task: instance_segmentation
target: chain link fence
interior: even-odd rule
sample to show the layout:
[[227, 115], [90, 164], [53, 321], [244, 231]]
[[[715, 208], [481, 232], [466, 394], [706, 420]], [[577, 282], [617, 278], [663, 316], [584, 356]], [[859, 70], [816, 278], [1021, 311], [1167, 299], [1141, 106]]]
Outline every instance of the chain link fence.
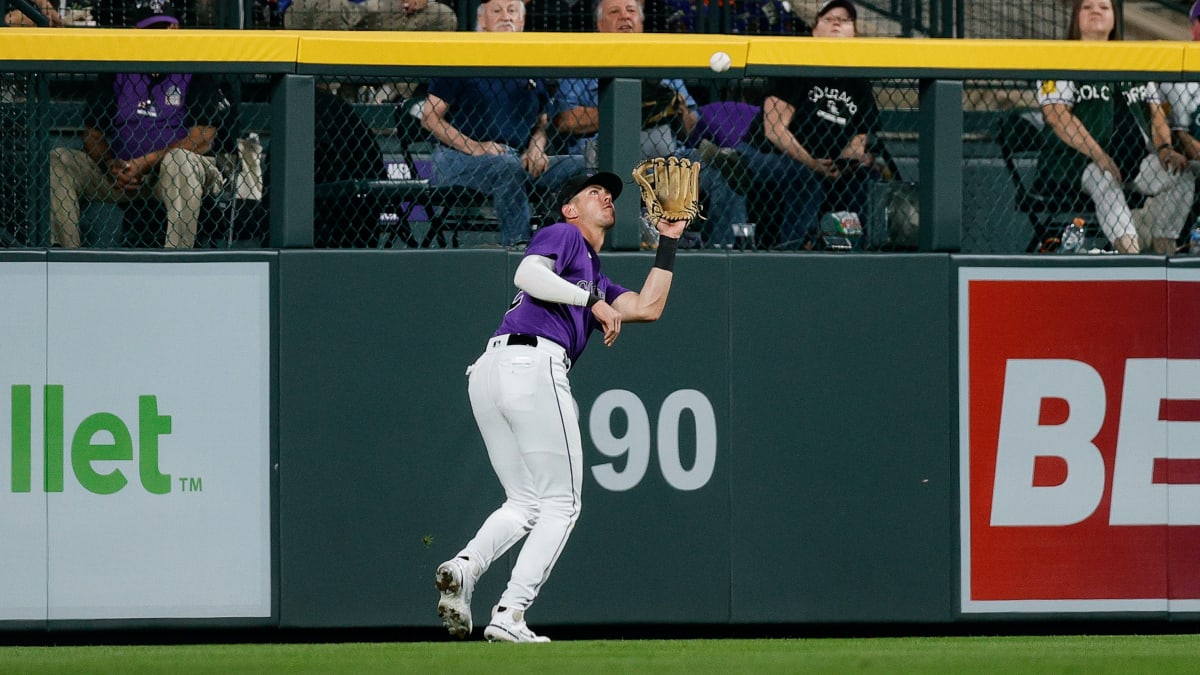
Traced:
[[187, 248], [232, 245], [235, 240], [254, 247], [266, 244], [265, 159], [261, 137], [243, 124], [238, 105], [240, 84], [236, 79], [194, 75], [115, 74], [89, 75], [50, 73], [5, 79], [0, 111], [0, 165], [4, 166], [4, 204], [0, 241], [10, 246], [124, 248]]
[[[262, 246], [267, 242], [270, 169], [270, 78], [248, 75], [207, 78], [121, 81], [115, 75], [3, 75], [0, 106], [0, 188], [5, 205], [0, 221], [0, 245], [11, 247], [48, 245], [129, 248]], [[320, 248], [519, 246], [540, 226], [557, 218], [550, 196], [568, 176], [595, 168], [598, 119], [594, 80], [478, 80], [472, 92], [466, 80], [408, 78], [385, 82], [348, 77], [323, 77], [316, 86], [314, 239]], [[860, 81], [861, 91], [845, 83], [749, 78], [648, 82], [643, 85], [643, 127], [638, 139], [641, 156], [674, 155], [704, 162], [702, 193], [706, 220], [694, 227], [684, 245], [693, 249], [915, 251], [919, 232], [918, 82], [907, 78]], [[1124, 116], [1113, 122], [1114, 132], [1095, 132], [1117, 162], [1131, 190], [1108, 190], [1102, 207], [1082, 188], [1080, 168], [1048, 125], [1041, 105], [1060, 95], [1090, 96], [1110, 83], [1050, 84], [1029, 80], [969, 80], [963, 86], [962, 252], [999, 254], [1060, 252], [1067, 225], [1083, 224], [1082, 250], [1162, 251], [1181, 249], [1195, 220], [1193, 154], [1184, 179], [1166, 180], [1155, 168], [1171, 158]], [[143, 145], [164, 146], [158, 137], [138, 137], [135, 125], [116, 125], [121, 115], [161, 114], [172, 96], [186, 96], [189, 111], [181, 124], [212, 128], [212, 139], [178, 135], [174, 162], [161, 157], [129, 184], [119, 184], [120, 168], [142, 156]], [[498, 108], [480, 101], [527, 101], [529, 121], [546, 114], [545, 163], [535, 174], [521, 163], [530, 139], [487, 127]], [[506, 145], [492, 168], [462, 167], [467, 154], [452, 150], [429, 122], [431, 92], [444, 105], [440, 116], [475, 141]], [[859, 135], [824, 138], [816, 120], [841, 116], [865, 119]], [[786, 138], [769, 136], [768, 98], [802, 104], [813, 90], [824, 94], [818, 105], [775, 109]], [[787, 137], [801, 140], [816, 171], [782, 154]], [[139, 93], [125, 111], [116, 106], [111, 94], [123, 86]], [[1067, 163], [1073, 173], [1064, 179], [1047, 162]], [[1126, 83], [1122, 91], [1142, 91], [1144, 83]]]
[[[270, 151], [269, 78], [250, 75], [184, 79], [48, 73], [34, 75], [0, 74], [0, 199], [0, 246], [172, 247], [259, 246], [266, 242]], [[315, 245], [325, 248], [474, 246], [521, 246], [536, 228], [557, 216], [547, 197], [571, 174], [596, 168], [596, 80], [449, 79], [332, 77], [318, 78], [315, 115]], [[684, 156], [706, 164], [702, 190], [706, 217], [684, 244], [695, 249], [914, 251], [920, 227], [916, 80], [832, 81], [749, 78], [738, 81], [697, 79], [644, 82], [639, 154]], [[1088, 250], [1130, 249], [1110, 220], [1132, 220], [1140, 251], [1161, 248], [1171, 232], [1181, 242], [1195, 216], [1163, 210], [1134, 189], [1118, 207], [1098, 206], [1074, 178], [1048, 181], [1044, 155], [1066, 156], [1047, 126], [1036, 81], [964, 81], [963, 251], [973, 254], [1060, 251], [1066, 226], [1082, 220]], [[1061, 37], [1066, 11], [1061, 3], [917, 3], [859, 3], [862, 35], [890, 35], [935, 25], [952, 10], [972, 37]], [[647, 30], [806, 34], [817, 0], [696, 3], [686, 0], [646, 0]], [[283, 25], [278, 3], [233, 4], [219, 0], [185, 0], [174, 4], [185, 25], [216, 26], [248, 13], [256, 24]], [[593, 18], [585, 0], [529, 0], [531, 30], [589, 30]], [[136, 0], [102, 0], [70, 14], [103, 25], [130, 25]], [[482, 142], [504, 146], [505, 171], [463, 165]], [[540, 113], [547, 119], [544, 154], [529, 165], [529, 136], [514, 132], [513, 125], [530, 127]], [[174, 124], [169, 154], [160, 139], [138, 135], [163, 132], [148, 119]], [[465, 133], [474, 146], [454, 148], [445, 123]], [[1139, 171], [1137, 151], [1123, 147], [1128, 177]], [[462, 26], [474, 8], [447, 0]], [[513, 104], [511, 114], [488, 109], [498, 100]], [[193, 127], [209, 128], [212, 137], [190, 137]], [[430, 94], [445, 106], [430, 116]], [[1175, 201], [1193, 202], [1180, 186]]]
[[[915, 251], [919, 229], [917, 89], [916, 80], [845, 81], [748, 79], [734, 82], [707, 80], [648, 82], [643, 85], [643, 129], [638, 138], [642, 156], [673, 155], [699, 160], [708, 167], [702, 189], [706, 218], [684, 245], [699, 249]], [[373, 177], [415, 179], [439, 197], [398, 203], [384, 187], [352, 181], [360, 190], [348, 201], [344, 176], [333, 175], [350, 161], [330, 155], [327, 173], [343, 188], [328, 190], [328, 207], [318, 209], [318, 245], [340, 246], [493, 244], [518, 245], [538, 226], [557, 215], [545, 198], [570, 172], [595, 169], [596, 94], [594, 81], [562, 80], [545, 83], [549, 126], [546, 150], [552, 169], [537, 179], [517, 169], [528, 205], [509, 239], [485, 183], [439, 177], [438, 153], [451, 154], [420, 121], [427, 89], [420, 83], [406, 83], [411, 95], [397, 105], [345, 104], [336, 121], [317, 122], [342, 142], [355, 138], [347, 147], [378, 146], [371, 159]], [[1051, 183], [1044, 168], [1058, 144], [1044, 122], [1036, 81], [965, 81], [964, 85], [963, 230], [962, 251], [969, 253], [1058, 253], [1064, 228], [1079, 219], [1084, 225], [1083, 251], [1133, 250], [1109, 239], [1116, 230], [1101, 227], [1096, 208], [1075, 177]], [[1193, 217], [1170, 210], [1146, 210], [1145, 196], [1129, 199], [1141, 250], [1155, 250], [1153, 228], [1182, 245]], [[789, 105], [774, 112], [788, 117], [776, 123], [804, 147], [810, 167], [783, 154], [789, 141], [770, 138], [771, 114], [763, 109], [769, 96]], [[1133, 155], [1126, 144], [1111, 152], [1142, 159], [1150, 142], [1131, 130], [1118, 138], [1135, 139]], [[849, 121], [861, 134], [832, 133], [838, 124], [821, 124], [830, 119]], [[455, 110], [452, 102], [447, 119], [472, 119], [472, 110]], [[1192, 204], [1190, 191], [1157, 201]], [[476, 140], [491, 138], [486, 130], [475, 129]], [[513, 157], [525, 149], [514, 140]], [[503, 95], [498, 91], [484, 94], [494, 100]]]
[[[975, 208], [964, 216], [964, 250], [1022, 250], [1032, 253], [1116, 252], [1173, 254], [1184, 251], [1197, 214], [1194, 197], [1200, 157], [1190, 139], [1193, 113], [1198, 103], [1195, 84], [1130, 82], [1047, 81], [971, 82], [964, 95], [966, 107], [989, 120], [977, 127], [978, 160], [965, 159], [964, 194]], [[987, 228], [970, 228], [967, 224], [985, 221], [988, 213], [1008, 213], [1008, 218]], [[996, 189], [1000, 175], [1008, 178], [1003, 189]], [[1097, 148], [1103, 151], [1102, 160], [1095, 161]]]
[[26, 218], [32, 207], [29, 201], [32, 193], [31, 172], [25, 169], [28, 165], [25, 161], [29, 156], [32, 139], [28, 122], [32, 117], [23, 104], [26, 99], [25, 93], [29, 87], [29, 77], [24, 75], [0, 73], [0, 161], [0, 203], [3, 207], [0, 211], [0, 247], [39, 245], [32, 235], [30, 224]]
[[[310, 28], [360, 30], [474, 30], [476, 1], [468, 0], [200, 0], [177, 0], [173, 3], [185, 26], [201, 28]], [[1041, 39], [1062, 39], [1065, 34], [1070, 2], [1037, 0], [966, 2], [959, 0], [876, 0], [859, 2], [859, 35], [881, 37], [943, 37]], [[820, 0], [644, 0], [646, 32], [717, 33], [755, 35], [808, 35]], [[565, 32], [590, 32], [594, 30], [594, 7], [591, 0], [527, 0], [526, 31]], [[148, 0], [50, 0], [59, 10], [68, 26], [131, 26], [137, 3]], [[1185, 24], [1190, 3], [1185, 0], [1143, 0], [1123, 5], [1153, 5], [1156, 13], [1177, 17]]]
[[[387, 83], [407, 95], [392, 103], [374, 102], [381, 85], [327, 79], [318, 84], [316, 119], [317, 245], [337, 247], [389, 246], [522, 245], [534, 229], [560, 216], [549, 198], [570, 175], [597, 169], [598, 82], [590, 79], [532, 80], [472, 79]], [[763, 101], [775, 85], [763, 78], [731, 82], [716, 80], [653, 80], [643, 83], [642, 127], [637, 141], [641, 158], [672, 155], [696, 160], [709, 167], [700, 180], [706, 219], [687, 235], [686, 248], [915, 250], [919, 219], [915, 178], [915, 81], [863, 82], [855, 92], [871, 125], [844, 159], [841, 146], [817, 156], [830, 175], [824, 178], [779, 153], [764, 136]], [[530, 168], [531, 130], [539, 112], [546, 114], [544, 164]], [[841, 91], [827, 88], [825, 106], [840, 104]], [[804, 109], [805, 116], [828, 114], [823, 106]], [[496, 155], [476, 158], [485, 144]], [[508, 115], [524, 112], [515, 128]], [[817, 145], [827, 150], [833, 146], [818, 138]]]

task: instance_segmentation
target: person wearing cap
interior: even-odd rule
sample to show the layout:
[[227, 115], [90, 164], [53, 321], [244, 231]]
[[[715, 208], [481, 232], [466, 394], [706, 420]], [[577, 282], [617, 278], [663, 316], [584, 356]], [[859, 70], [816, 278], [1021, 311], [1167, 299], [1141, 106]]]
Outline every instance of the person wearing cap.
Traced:
[[493, 468], [505, 492], [505, 502], [489, 516], [466, 546], [435, 570], [435, 585], [441, 593], [438, 614], [453, 637], [464, 638], [472, 632], [471, 597], [479, 577], [516, 542], [526, 538], [483, 636], [490, 641], [549, 642], [529, 629], [524, 618], [549, 576], [579, 516], [584, 466], [577, 408], [567, 373], [579, 360], [593, 332], [601, 332], [604, 345], [612, 347], [627, 323], [656, 321], [662, 314], [671, 288], [676, 246], [688, 222], [661, 219], [655, 224], [660, 236], [654, 264], [636, 293], [612, 281], [602, 272], [599, 252], [615, 222], [614, 200], [622, 193], [622, 180], [612, 172], [570, 177], [558, 193], [560, 222], [537, 230], [514, 275], [518, 291], [480, 357], [467, 371], [470, 403]]
[[[869, 80], [853, 78], [787, 78], [772, 79], [760, 113], [751, 125], [746, 140], [737, 148], [754, 183], [774, 185], [786, 196], [779, 231], [766, 234], [768, 241], [774, 234], [777, 248], [804, 249], [821, 246], [817, 219], [822, 211], [851, 211], [864, 215], [869, 184], [881, 177], [868, 146], [868, 136], [879, 128], [879, 114]], [[853, 38], [857, 36], [857, 9], [851, 0], [828, 0], [817, 10], [813, 30], [814, 38]]]
[[[1175, 145], [1189, 162], [1189, 166], [1195, 172], [1195, 167], [1200, 166], [1200, 82], [1166, 82], [1159, 84], [1169, 112], [1169, 121]], [[1200, 0], [1196, 0], [1190, 10], [1189, 17], [1191, 41], [1200, 41]], [[1187, 222], [1185, 217], [1185, 227], [1192, 224]]]
[[[1054, 132], [1040, 153], [1036, 181], [1049, 194], [1063, 194], [1065, 199], [1081, 190], [1093, 199], [1097, 222], [1115, 251], [1122, 253], [1140, 253], [1146, 239], [1156, 254], [1172, 254], [1194, 196], [1194, 177], [1187, 169], [1187, 159], [1174, 148], [1160, 89], [1154, 82], [1044, 80], [1037, 83], [1037, 99], [1046, 125]], [[1122, 40], [1122, 29], [1111, 0], [1074, 0], [1066, 39], [1094, 42]], [[1140, 233], [1126, 194], [1127, 187], [1147, 196], [1142, 211], [1144, 227]]]
[[[84, 244], [79, 225], [81, 198], [120, 203], [156, 198], [166, 210], [165, 248], [191, 248], [195, 241], [203, 197], [218, 190], [222, 178], [213, 151], [222, 122], [229, 113], [230, 104], [211, 77], [201, 74], [118, 73], [101, 75], [85, 106], [83, 149], [55, 148], [50, 155], [50, 220], [52, 245], [74, 248]], [[144, 29], [177, 29], [180, 24], [169, 4], [156, 0], [139, 0], [134, 25]]]
[[[639, 138], [641, 157], [676, 156], [701, 161], [701, 154], [698, 150], [686, 148], [679, 139], [693, 131], [698, 119], [696, 103], [682, 80], [669, 78], [643, 84], [643, 94], [656, 101], [643, 101], [643, 116], [648, 109], [656, 119], [644, 122]], [[589, 170], [596, 167], [596, 140], [600, 124], [599, 109], [599, 81], [594, 78], [564, 78], [559, 82], [552, 106], [551, 118], [556, 130], [567, 139], [569, 153], [582, 159]], [[733, 224], [747, 222], [745, 200], [735, 193], [719, 171], [700, 171], [701, 194], [708, 201], [704, 237], [712, 245], [727, 246], [733, 242]], [[644, 29], [644, 11], [640, 0], [598, 0], [595, 11], [595, 24], [599, 33], [642, 33]], [[670, 102], [666, 107], [661, 101]]]
[[[546, 110], [549, 99], [545, 84], [541, 79], [484, 77], [456, 78], [442, 77], [431, 80], [421, 115], [421, 124], [439, 142], [433, 153], [434, 182], [441, 186], [459, 186], [485, 193], [492, 199], [500, 225], [500, 244], [511, 249], [526, 246], [530, 236], [532, 211], [526, 186], [553, 192], [569, 176], [580, 171], [580, 164], [547, 155]], [[490, 0], [480, 4], [477, 12], [478, 30], [482, 32], [520, 32], [524, 30], [525, 8], [523, 0]]]

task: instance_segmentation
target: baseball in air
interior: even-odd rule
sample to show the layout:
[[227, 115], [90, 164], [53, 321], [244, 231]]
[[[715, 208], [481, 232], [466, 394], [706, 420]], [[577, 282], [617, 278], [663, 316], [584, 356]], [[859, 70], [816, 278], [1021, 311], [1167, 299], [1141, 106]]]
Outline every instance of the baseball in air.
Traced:
[[712, 71], [718, 73], [725, 72], [731, 67], [732, 61], [730, 56], [725, 51], [717, 51], [711, 55], [709, 63]]

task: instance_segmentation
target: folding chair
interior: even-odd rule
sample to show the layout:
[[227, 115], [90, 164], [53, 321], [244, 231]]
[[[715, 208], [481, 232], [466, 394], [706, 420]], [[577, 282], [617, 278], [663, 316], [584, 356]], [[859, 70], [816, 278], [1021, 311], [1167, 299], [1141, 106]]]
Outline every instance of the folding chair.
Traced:
[[426, 100], [424, 96], [417, 96], [406, 100], [397, 107], [396, 132], [404, 159], [414, 179], [425, 187], [412, 204], [426, 210], [430, 225], [420, 246], [428, 248], [436, 237], [442, 248], [447, 247], [446, 232], [450, 232], [450, 247], [459, 247], [459, 233], [466, 231], [476, 232], [499, 231], [499, 224], [489, 197], [482, 192], [461, 186], [433, 186], [433, 154], [435, 142], [421, 124], [420, 120]]
[[[1085, 247], [1106, 248], [1109, 244], [1096, 219], [1094, 203], [1089, 196], [1077, 187], [1066, 190], [1052, 189], [1037, 184], [1035, 179], [1027, 178], [1027, 174], [1035, 173], [1037, 162], [1049, 132], [1040, 125], [1040, 114], [1035, 111], [1012, 110], [999, 119], [995, 132], [1005, 166], [1014, 187], [1016, 208], [1028, 218], [1033, 231], [1025, 252], [1054, 252], [1059, 246], [1063, 229], [1077, 217], [1084, 219]], [[1126, 194], [1132, 208], [1139, 208], [1144, 202], [1144, 195], [1130, 191]]]

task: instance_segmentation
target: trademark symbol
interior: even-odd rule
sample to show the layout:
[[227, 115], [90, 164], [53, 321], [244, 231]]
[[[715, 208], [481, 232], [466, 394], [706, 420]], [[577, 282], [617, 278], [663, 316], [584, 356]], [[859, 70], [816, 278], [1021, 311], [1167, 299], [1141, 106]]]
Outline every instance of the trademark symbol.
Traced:
[[181, 492], [203, 492], [202, 477], [178, 477]]

